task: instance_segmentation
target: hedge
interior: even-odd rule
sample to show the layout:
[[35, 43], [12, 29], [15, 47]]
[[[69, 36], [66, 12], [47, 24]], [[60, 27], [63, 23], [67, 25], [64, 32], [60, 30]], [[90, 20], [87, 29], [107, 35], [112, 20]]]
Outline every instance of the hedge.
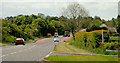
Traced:
[[[76, 47], [80, 48], [81, 50], [81, 48], [87, 50], [91, 51], [92, 52], [99, 53], [107, 55], [118, 55], [118, 52], [108, 52], [106, 51], [102, 52], [102, 30], [94, 30], [96, 31], [86, 32], [77, 32], [75, 35], [75, 39], [74, 43], [72, 43], [74, 42], [70, 43]], [[107, 49], [114, 50], [118, 50], [118, 49], [120, 46], [120, 44], [117, 42], [104, 42], [104, 50]]]
[[118, 47], [120, 47], [120, 43], [119, 45], [118, 42], [110, 42], [112, 43], [107, 42], [109, 43], [104, 43], [104, 49], [114, 50], [118, 50]]
[[95, 30], [97, 31], [87, 32], [77, 32], [75, 35], [75, 44], [77, 47], [81, 47], [82, 48], [83, 47], [96, 48], [100, 47], [100, 43], [102, 39], [101, 40], [102, 36], [102, 30]]

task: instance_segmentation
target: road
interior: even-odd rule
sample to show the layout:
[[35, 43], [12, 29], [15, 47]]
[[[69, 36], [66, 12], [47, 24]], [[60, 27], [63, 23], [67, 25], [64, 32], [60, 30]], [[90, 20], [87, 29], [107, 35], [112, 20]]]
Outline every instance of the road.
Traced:
[[[53, 50], [54, 46], [57, 42], [53, 42], [53, 39], [55, 38], [49, 38], [42, 41], [33, 43], [26, 44], [25, 46], [23, 45], [19, 45], [15, 46], [17, 45], [11, 46], [3, 46], [2, 49], [2, 57], [1, 55], [2, 61], [38, 61], [43, 58], [47, 55]], [[61, 40], [65, 37], [59, 37], [60, 41]]]

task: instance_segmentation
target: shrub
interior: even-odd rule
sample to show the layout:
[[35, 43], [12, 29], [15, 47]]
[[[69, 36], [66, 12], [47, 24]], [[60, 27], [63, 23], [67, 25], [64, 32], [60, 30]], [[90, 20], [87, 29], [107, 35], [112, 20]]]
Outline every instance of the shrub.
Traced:
[[[105, 54], [108, 55], [116, 55], [119, 53], [117, 52], [112, 51], [114, 52], [110, 52], [104, 51], [104, 53], [102, 51], [102, 41], [101, 43], [102, 39], [102, 30], [94, 30], [96, 31], [88, 32], [77, 32], [75, 35], [75, 42], [72, 42], [71, 44], [79, 48], [85, 49], [88, 50], [92, 52]], [[104, 46], [104, 50], [107, 49], [114, 49], [118, 48], [118, 42], [115, 42], [107, 43], [105, 41]]]
[[102, 36], [102, 30], [96, 30], [98, 31], [86, 32], [77, 32], [75, 35], [75, 45], [78, 47], [83, 47], [96, 48], [100, 46], [100, 43], [98, 42], [101, 42], [101, 36], [102, 38], [101, 34]]
[[106, 27], [101, 27], [98, 25], [92, 25], [91, 27], [87, 28], [86, 32], [87, 31], [88, 32], [96, 30], [108, 30], [108, 28]]
[[89, 32], [95, 30], [99, 30], [101, 28], [97, 25], [93, 25], [89, 27], [89, 29], [88, 27], [86, 31]]
[[116, 50], [114, 49], [118, 48], [118, 42], [113, 42], [109, 43], [104, 43], [104, 47], [105, 49]]
[[119, 53], [114, 51], [108, 52], [109, 51], [105, 51], [104, 54], [107, 55], [118, 55]]
[[120, 36], [120, 33], [113, 33], [111, 34], [109, 35], [111, 36]]
[[4, 42], [10, 42], [11, 43], [15, 41], [16, 39], [16, 37], [8, 35], [7, 37], [6, 35]]

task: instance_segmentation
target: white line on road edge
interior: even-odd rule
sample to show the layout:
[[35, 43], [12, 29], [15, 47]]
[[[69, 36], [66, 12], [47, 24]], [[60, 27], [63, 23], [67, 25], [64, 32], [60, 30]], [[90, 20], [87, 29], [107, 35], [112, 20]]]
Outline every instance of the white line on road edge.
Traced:
[[46, 57], [51, 56], [49, 55], [53, 52], [50, 52], [49, 54], [44, 57]]
[[51, 56], [49, 55], [53, 53], [51, 51], [49, 54], [42, 58], [36, 61], [39, 61], [49, 56]]

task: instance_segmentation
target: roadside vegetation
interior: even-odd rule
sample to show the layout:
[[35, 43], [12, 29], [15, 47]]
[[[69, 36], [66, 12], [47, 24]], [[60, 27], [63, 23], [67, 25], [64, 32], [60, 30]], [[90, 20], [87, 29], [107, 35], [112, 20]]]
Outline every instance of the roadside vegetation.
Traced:
[[[114, 42], [105, 42], [104, 45], [104, 52], [102, 50], [102, 38], [101, 40], [102, 34], [102, 30], [96, 30], [98, 31], [86, 32], [79, 32], [75, 34], [75, 39], [76, 39], [73, 43], [72, 41], [72, 45], [77, 46], [75, 47], [79, 48], [91, 51], [92, 52], [104, 54], [109, 55], [109, 54], [112, 55], [118, 55], [118, 52], [114, 52], [114, 51], [113, 52], [109, 52], [105, 51], [107, 49], [111, 50], [118, 50], [118, 48], [120, 45], [117, 40]], [[111, 41], [111, 39], [107, 39], [106, 41]], [[80, 37], [82, 38], [79, 38]]]
[[72, 40], [70, 40], [63, 42], [58, 43], [60, 44], [55, 45], [53, 52], [54, 51], [59, 52], [72, 53], [77, 53], [90, 54], [95, 54], [86, 50], [77, 48], [74, 46], [70, 45], [71, 41], [74, 41], [72, 37]]
[[[84, 55], [81, 55], [81, 56], [73, 56], [73, 55], [53, 55], [53, 56], [50, 56], [44, 59], [50, 60], [50, 61], [58, 61], [58, 63], [61, 63], [62, 62], [62, 63], [66, 63], [66, 62], [64, 62], [64, 61], [74, 61], [73, 63], [77, 63], [75, 61], [118, 61], [118, 58], [115, 57], [109, 57], [109, 56], [84, 56]], [[68, 63], [71, 63], [71, 62], [68, 62]], [[61, 61], [61, 62], [60, 62]], [[63, 62], [62, 61], [63, 61]], [[94, 62], [93, 62], [94, 63]], [[97, 63], [98, 63], [98, 62]]]

